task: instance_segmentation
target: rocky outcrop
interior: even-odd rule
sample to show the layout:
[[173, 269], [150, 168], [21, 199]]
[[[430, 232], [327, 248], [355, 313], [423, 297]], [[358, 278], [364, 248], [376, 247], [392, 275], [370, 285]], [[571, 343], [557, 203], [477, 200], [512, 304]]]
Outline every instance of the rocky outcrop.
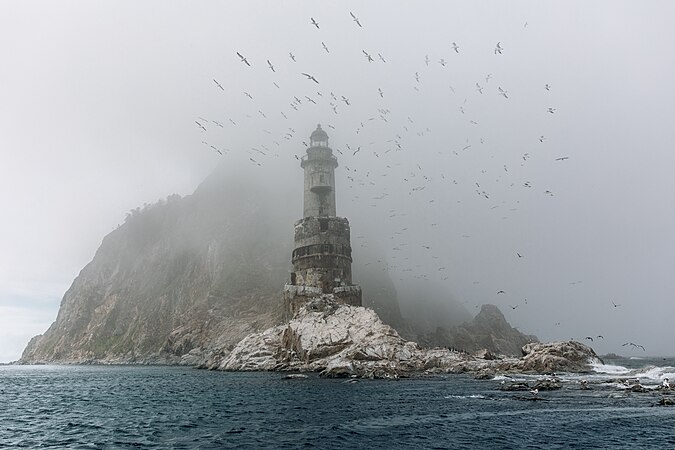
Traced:
[[345, 376], [354, 375], [372, 377], [395, 377], [415, 371], [421, 367], [438, 365], [437, 360], [459, 360], [461, 355], [447, 351], [436, 352], [432, 351], [424, 352], [416, 343], [403, 340], [391, 326], [384, 324], [372, 309], [336, 304], [330, 294], [316, 298], [302, 308], [290, 322], [249, 336], [242, 340], [227, 357], [219, 361], [211, 361], [206, 367], [223, 370], [265, 370], [320, 371], [326, 376]]
[[538, 337], [531, 335], [526, 335], [511, 326], [497, 306], [488, 304], [482, 306], [477, 316], [470, 321], [458, 326], [448, 328], [440, 327], [433, 333], [424, 335], [419, 341], [429, 346], [448, 346], [472, 353], [477, 351], [486, 350], [492, 353], [504, 355], [519, 356], [524, 345], [538, 341]]
[[523, 357], [515, 364], [509, 367], [509, 371], [534, 372], [576, 372], [576, 373], [589, 371], [589, 358], [594, 362], [604, 363], [591, 348], [581, 343], [574, 341], [566, 341], [568, 342], [548, 343], [532, 343], [525, 345], [522, 349]]
[[331, 295], [322, 295], [304, 306], [288, 324], [281, 325], [247, 336], [224, 358], [211, 360], [204, 366], [212, 369], [238, 371], [274, 370], [285, 371], [319, 371], [323, 376], [336, 377], [356, 376], [360, 377], [393, 378], [423, 373], [453, 373], [470, 372], [478, 374], [488, 374], [522, 372], [542, 373], [556, 371], [580, 371], [589, 370], [589, 363], [599, 360], [591, 348], [576, 342], [568, 342], [545, 344], [527, 344], [522, 350], [525, 356], [521, 358], [498, 358], [484, 359], [444, 348], [422, 348], [416, 343], [404, 340], [394, 329], [382, 322], [374, 311], [366, 308], [336, 304]]

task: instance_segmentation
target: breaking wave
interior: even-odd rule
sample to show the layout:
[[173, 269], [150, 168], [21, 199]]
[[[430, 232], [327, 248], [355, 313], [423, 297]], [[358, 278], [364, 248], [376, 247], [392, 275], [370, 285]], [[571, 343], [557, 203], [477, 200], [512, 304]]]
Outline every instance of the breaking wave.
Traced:
[[661, 383], [666, 378], [671, 379], [675, 379], [675, 367], [669, 366], [660, 366], [650, 365], [639, 368], [630, 368], [618, 365], [604, 364], [593, 364], [592, 368], [595, 374], [609, 378], [619, 377], [622, 378], [635, 378], [645, 382]]

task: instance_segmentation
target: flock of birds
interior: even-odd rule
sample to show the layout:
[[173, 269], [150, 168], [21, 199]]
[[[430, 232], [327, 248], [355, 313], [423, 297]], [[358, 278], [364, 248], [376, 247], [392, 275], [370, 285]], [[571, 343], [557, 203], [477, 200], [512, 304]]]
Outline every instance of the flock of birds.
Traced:
[[[233, 50], [233, 57], [245, 71], [266, 71], [273, 76], [272, 84], [288, 101], [275, 120], [270, 114], [266, 102], [254, 93], [242, 89], [242, 94], [255, 105], [256, 113], [235, 117], [237, 112], [229, 111], [228, 117], [217, 120], [200, 116], [194, 122], [203, 137], [211, 136], [213, 130], [234, 129], [244, 120], [259, 124], [267, 141], [247, 150], [249, 162], [257, 168], [286, 155], [299, 160], [301, 155], [285, 153], [290, 149], [296, 151], [308, 146], [292, 126], [281, 126], [272, 132], [270, 122], [292, 124], [291, 115], [319, 106], [332, 115], [340, 130], [337, 134], [345, 143], [333, 148], [343, 166], [347, 188], [354, 192], [351, 201], [384, 212], [383, 219], [394, 225], [399, 218], [404, 223], [387, 237], [393, 242], [387, 262], [381, 259], [370, 261], [364, 265], [376, 264], [383, 270], [423, 280], [446, 281], [449, 277], [441, 250], [437, 253], [430, 242], [414, 242], [426, 234], [409, 228], [404, 219], [412, 214], [400, 192], [405, 188], [410, 204], [427, 204], [426, 216], [432, 217], [438, 203], [447, 202], [447, 191], [467, 182], [458, 175], [446, 172], [442, 163], [430, 167], [396, 156], [402, 154], [408, 158], [425, 145], [425, 139], [434, 140], [435, 131], [413, 118], [415, 111], [397, 111], [390, 104], [391, 94], [381, 86], [373, 87], [372, 96], [367, 98], [355, 97], [346, 92], [336, 92], [340, 86], [336, 79], [324, 80], [311, 70], [293, 69], [303, 55], [289, 51], [287, 62], [283, 67], [265, 56], [253, 58], [239, 50]], [[508, 214], [518, 210], [520, 201], [504, 194], [504, 188], [532, 190], [536, 183], [522, 177], [531, 158], [547, 155], [533, 146], [545, 147], [550, 138], [540, 132], [532, 134], [533, 148], [521, 153], [517, 162], [478, 170], [473, 184], [474, 202], [481, 201], [491, 210], [508, 210]], [[454, 85], [449, 85], [447, 94], [459, 98], [456, 112], [472, 130], [480, 129], [479, 109], [473, 110], [471, 99], [487, 95], [492, 90], [496, 98], [504, 102], [513, 101], [512, 96], [497, 80], [499, 73], [486, 73], [480, 80], [471, 80], [471, 95], [464, 89], [459, 97]], [[435, 148], [438, 160], [456, 158], [446, 166], [460, 167], [460, 159], [490, 145], [487, 138], [478, 131], [472, 131], [472, 135], [454, 146]], [[408, 82], [414, 94], [424, 96], [424, 72], [429, 70], [433, 60], [426, 54], [419, 58], [420, 67], [412, 73]], [[285, 92], [281, 85], [299, 82], [282, 78], [280, 69], [295, 70], [297, 78], [306, 82], [302, 92]], [[463, 47], [453, 40], [447, 47], [449, 53], [438, 60], [437, 70], [444, 70], [449, 64], [451, 55], [460, 56], [464, 51]], [[385, 58], [381, 52], [372, 52], [362, 47], [360, 57], [368, 64], [391, 64], [390, 58]], [[231, 149], [211, 143], [210, 138], [201, 142], [220, 156], [226, 156]], [[508, 53], [507, 46], [498, 41], [491, 52], [494, 58], [504, 58]], [[545, 97], [553, 91], [552, 83], [542, 81], [537, 90]], [[311, 16], [306, 24], [318, 32], [322, 29], [319, 20]], [[570, 159], [569, 155], [548, 155], [553, 163], [563, 163]], [[420, 251], [437, 269], [428, 271], [429, 264], [417, 264]], [[558, 107], [547, 106], [539, 112], [544, 116], [556, 115]], [[349, 11], [349, 17], [360, 30], [365, 26], [354, 12]], [[327, 55], [331, 55], [331, 48], [317, 36], [316, 43]], [[356, 246], [367, 249], [368, 243], [363, 235], [357, 235]], [[213, 87], [222, 93], [227, 91], [217, 77], [213, 77]], [[430, 234], [439, 229], [439, 222], [431, 219], [428, 224]], [[542, 188], [540, 192], [547, 197], [555, 196], [552, 188]], [[526, 307], [528, 303], [526, 298], [522, 304], [508, 305], [513, 310]], [[644, 350], [643, 346], [629, 342], [623, 345]], [[604, 337], [597, 335], [585, 337], [590, 342]], [[343, 131], [350, 124], [356, 124], [352, 133]], [[459, 195], [457, 203], [472, 201]], [[525, 256], [519, 251], [514, 251], [518, 261]], [[505, 290], [499, 289], [496, 294], [507, 296]], [[353, 109], [354, 100], [361, 105], [359, 109]], [[472, 238], [467, 233], [461, 233], [461, 238]], [[337, 129], [329, 122], [328, 129]], [[488, 186], [498, 189], [495, 193]]]

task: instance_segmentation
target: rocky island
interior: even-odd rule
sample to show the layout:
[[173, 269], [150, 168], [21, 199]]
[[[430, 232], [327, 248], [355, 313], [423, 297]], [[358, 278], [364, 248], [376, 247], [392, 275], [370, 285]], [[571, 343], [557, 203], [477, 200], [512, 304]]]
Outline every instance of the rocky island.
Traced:
[[[215, 171], [190, 197], [171, 196], [156, 204], [132, 210], [122, 225], [105, 237], [93, 260], [82, 270], [64, 296], [55, 322], [45, 333], [31, 340], [18, 363], [103, 364], [182, 364], [217, 370], [241, 370], [316, 371], [323, 375], [394, 378], [418, 374], [471, 372], [483, 377], [504, 372], [586, 371], [598, 358], [591, 348], [577, 342], [543, 344], [511, 327], [495, 305], [484, 305], [476, 317], [461, 324], [439, 327], [434, 331], [415, 329], [401, 316], [396, 291], [385, 271], [372, 271], [355, 261], [360, 286], [352, 283], [349, 222], [335, 215], [334, 170], [338, 163], [328, 144], [328, 135], [319, 127], [312, 134], [306, 156], [300, 162], [305, 171], [304, 215], [295, 225], [294, 247], [280, 223], [291, 223], [282, 192], [271, 194]], [[289, 278], [288, 254], [293, 265]]]

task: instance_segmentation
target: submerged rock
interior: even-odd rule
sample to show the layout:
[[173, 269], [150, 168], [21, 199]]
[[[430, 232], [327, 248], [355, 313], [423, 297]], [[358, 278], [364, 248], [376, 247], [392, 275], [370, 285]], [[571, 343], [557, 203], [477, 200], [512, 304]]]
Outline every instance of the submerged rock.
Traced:
[[545, 379], [543, 380], [539, 380], [533, 387], [533, 389], [537, 389], [538, 391], [542, 391], [557, 390], [562, 388], [562, 385], [559, 379]]
[[532, 390], [528, 383], [514, 382], [507, 384], [505, 383], [500, 386], [500, 390], [505, 391], [528, 391]]

